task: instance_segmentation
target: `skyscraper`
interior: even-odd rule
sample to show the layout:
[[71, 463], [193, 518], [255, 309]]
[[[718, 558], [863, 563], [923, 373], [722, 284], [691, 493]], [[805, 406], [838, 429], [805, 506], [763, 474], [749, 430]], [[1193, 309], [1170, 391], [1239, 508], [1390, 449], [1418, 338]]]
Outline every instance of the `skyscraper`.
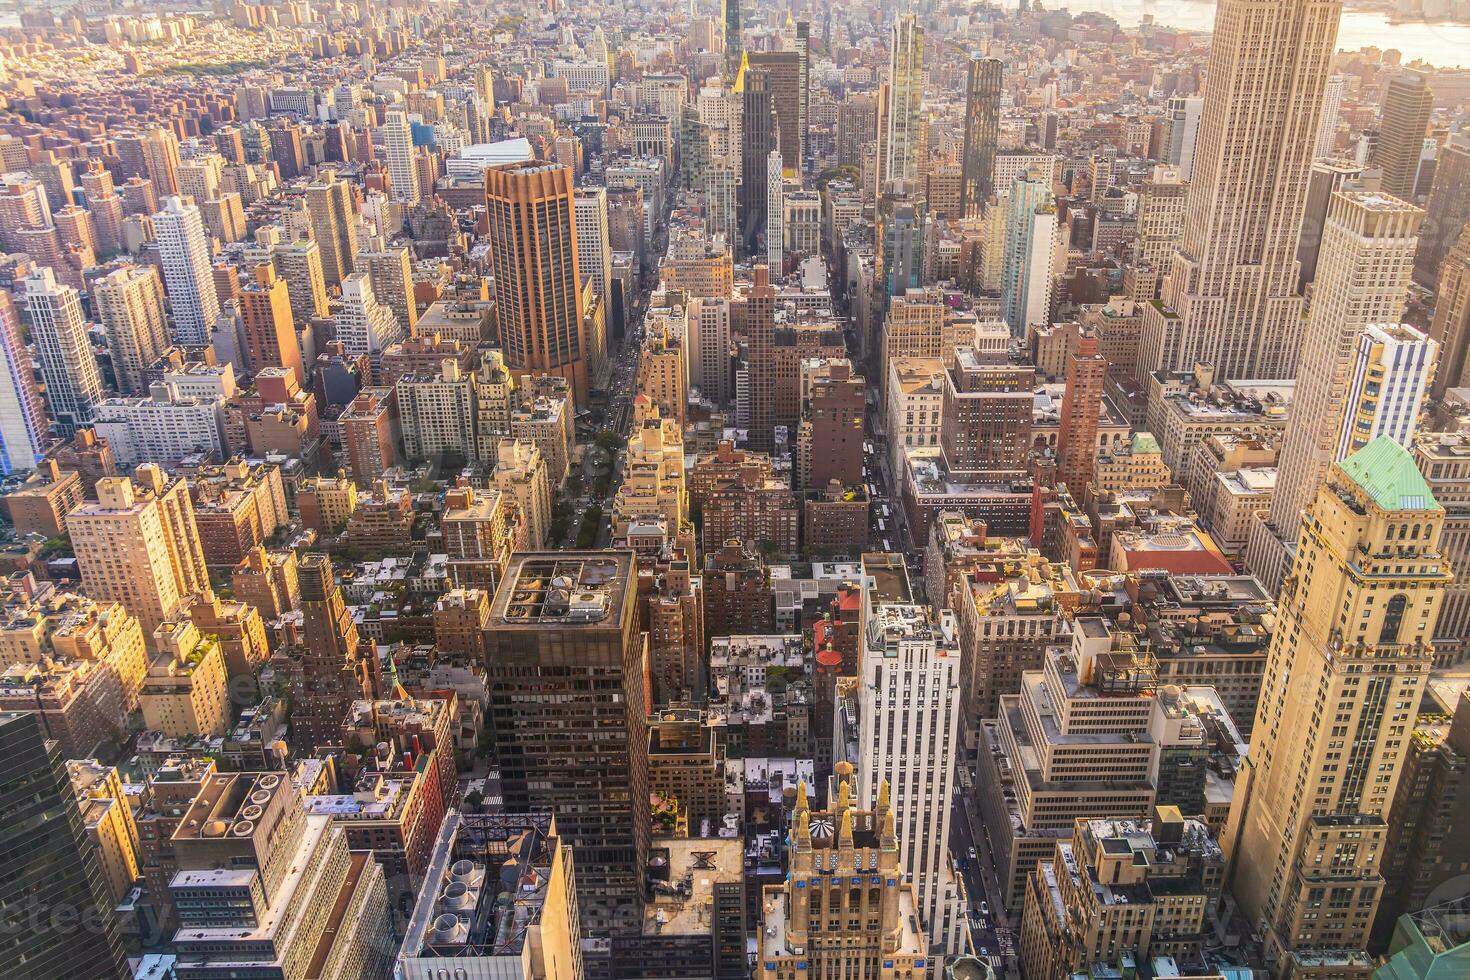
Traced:
[[727, 73], [733, 80], [742, 64], [744, 54], [743, 41], [743, 28], [741, 0], [722, 0], [724, 20], [724, 36]]
[[962, 161], [962, 217], [978, 217], [994, 190], [994, 165], [999, 133], [999, 114], [1003, 82], [1003, 63], [997, 59], [982, 57], [978, 52], [971, 55], [967, 75], [964, 139]]
[[1316, 157], [1331, 157], [1334, 152], [1342, 98], [1346, 84], [1346, 76], [1339, 74], [1334, 74], [1328, 78], [1324, 88], [1322, 109], [1319, 124], [1315, 153]]
[[580, 188], [575, 192], [574, 207], [579, 270], [582, 282], [591, 284], [595, 292], [606, 298], [612, 276], [611, 265], [612, 251], [609, 240], [607, 193], [603, 187]]
[[766, 75], [777, 123], [777, 142], [784, 168], [793, 173], [799, 173], [802, 166], [803, 135], [801, 86], [802, 74], [800, 54], [796, 51], [752, 51], [745, 54], [750, 71], [760, 71]]
[[639, 622], [634, 555], [621, 552], [519, 553], [512, 557], [490, 609], [491, 628], [486, 631], [491, 706], [486, 728], [493, 733], [508, 810], [552, 810], [562, 838], [575, 847], [578, 900], [584, 930], [601, 935], [641, 927], [642, 886], [650, 835], [644, 666], [647, 638]]
[[0, 299], [0, 475], [32, 468], [40, 456], [46, 440], [48, 426], [44, 403], [36, 384], [28, 353], [22, 338], [13, 303], [6, 292]]
[[576, 405], [586, 406], [588, 398], [588, 349], [580, 299], [582, 294], [575, 229], [572, 171], [564, 166], [535, 163], [519, 163], [488, 169], [486, 175], [491, 270], [495, 279], [502, 344], [508, 365], [517, 373], [558, 375], [569, 380]]
[[1359, 337], [1349, 373], [1344, 412], [1338, 432], [1336, 458], [1342, 459], [1380, 437], [1389, 438], [1407, 450], [1412, 447], [1413, 437], [1436, 366], [1438, 344], [1416, 329], [1404, 324], [1370, 324]]
[[406, 112], [395, 109], [387, 111], [382, 131], [393, 200], [409, 204], [417, 203], [420, 198], [419, 176], [411, 130]]
[[769, 269], [758, 264], [754, 270], [755, 283], [745, 296], [745, 321], [749, 347], [748, 357], [749, 413], [749, 444], [752, 449], [770, 453], [774, 447], [775, 406], [777, 384], [774, 346], [776, 293], [769, 281]]
[[1148, 345], [1159, 361], [1147, 369], [1183, 370], [1198, 362], [1211, 363], [1222, 378], [1290, 378], [1296, 370], [1301, 326], [1301, 299], [1295, 295], [1295, 256], [1308, 169], [1315, 149], [1323, 89], [1335, 43], [1342, 0], [1220, 0], [1207, 70], [1207, 85], [1181, 244], [1162, 298], [1167, 310], [1148, 305], [1144, 330], [1158, 336]]
[[348, 275], [342, 282], [342, 304], [335, 317], [337, 340], [342, 343], [344, 352], [352, 356], [368, 355], [376, 366], [385, 348], [403, 339], [403, 332], [391, 309], [379, 300], [370, 277], [364, 272], [355, 272]]
[[765, 246], [767, 266], [779, 275], [783, 268], [784, 222], [784, 187], [782, 155], [774, 149], [767, 157], [766, 175], [766, 199]]
[[311, 752], [318, 746], [341, 740], [341, 726], [348, 716], [353, 701], [371, 695], [370, 666], [364, 657], [352, 612], [347, 608], [340, 586], [336, 583], [330, 556], [323, 554], [308, 554], [299, 563], [301, 632], [291, 651], [292, 739], [299, 752]]
[[1059, 231], [1057, 214], [1049, 179], [1033, 172], [1018, 177], [1008, 192], [1001, 291], [1001, 312], [1015, 336], [1024, 336], [1029, 325], [1046, 323], [1050, 315], [1057, 238]]
[[921, 137], [924, 71], [923, 64], [924, 33], [913, 14], [903, 14], [895, 21], [891, 35], [891, 57], [888, 84], [888, 97], [884, 109], [882, 145], [883, 158], [880, 164], [880, 184], [896, 178], [914, 180], [918, 179], [918, 151]]
[[1413, 275], [1415, 282], [1432, 292], [1438, 288], [1440, 272], [1446, 257], [1470, 219], [1470, 142], [1464, 136], [1452, 139], [1439, 149], [1434, 172], [1434, 181], [1425, 206], [1426, 212], [1435, 216], [1435, 221], [1428, 227], [1422, 229]]
[[103, 396], [99, 369], [87, 334], [77, 290], [57, 282], [53, 270], [42, 266], [24, 281], [27, 307], [52, 417], [66, 436], [91, 420]]
[[375, 296], [392, 310], [398, 322], [400, 334], [405, 337], [415, 336], [418, 315], [415, 299], [410, 248], [402, 245], [357, 253], [354, 266], [355, 271], [367, 273], [371, 282]]
[[166, 291], [173, 318], [173, 340], [181, 346], [207, 346], [219, 309], [218, 297], [213, 287], [209, 241], [198, 207], [174, 195], [165, 199], [160, 210], [153, 218]]
[[1303, 292], [1315, 280], [1328, 212], [1335, 192], [1360, 185], [1365, 168], [1353, 160], [1320, 157], [1313, 162], [1308, 181], [1302, 226], [1297, 253], [1300, 270], [1298, 279], [1299, 287]]
[[354, 259], [357, 251], [356, 224], [350, 186], [338, 178], [334, 170], [325, 168], [307, 188], [306, 194], [313, 235], [319, 246], [321, 270], [327, 284], [336, 285], [354, 268]]
[[1467, 224], [1443, 261], [1438, 278], [1439, 285], [1430, 335], [1441, 347], [1441, 366], [1432, 388], [1433, 396], [1440, 399], [1448, 388], [1470, 385], [1470, 224]]
[[1109, 364], [1101, 354], [1098, 337], [1090, 333], [1079, 336], [1067, 360], [1066, 385], [1062, 401], [1057, 449], [1057, 483], [1064, 484], [1075, 498], [1083, 499], [1085, 489], [1092, 478], [1097, 454], [1097, 437], [1104, 385]]
[[271, 261], [279, 275], [285, 280], [295, 318], [304, 323], [314, 318], [324, 318], [330, 315], [320, 242], [314, 239], [300, 239], [289, 243], [276, 244], [270, 250]]
[[37, 712], [0, 712], [0, 799], [6, 800], [6, 819], [0, 827], [0, 851], [11, 856], [7, 873], [0, 881], [0, 900], [8, 917], [4, 946], [8, 974], [20, 980], [47, 980], [62, 976], [84, 980], [120, 980], [131, 976], [95, 848], [89, 839], [57, 742], [50, 740]]
[[268, 367], [281, 367], [293, 371], [299, 383], [304, 384], [306, 380], [299, 341], [290, 304], [287, 286], [284, 280], [277, 278], [272, 264], [262, 264], [255, 269], [253, 279], [241, 289], [239, 301], [241, 318], [252, 373]]
[[105, 477], [96, 483], [97, 502], [80, 505], [67, 516], [66, 526], [77, 557], [84, 589], [92, 598], [118, 602], [138, 619], [147, 638], [159, 624], [176, 616], [187, 596], [209, 587], [205, 559], [188, 488], [184, 479], [166, 480], [157, 464], [138, 466], [136, 482], [128, 477]]
[[150, 266], [118, 268], [92, 282], [92, 297], [94, 308], [106, 332], [118, 389], [124, 394], [137, 395], [147, 394], [146, 372], [169, 342], [163, 289], [156, 270]]
[[800, 108], [798, 124], [800, 149], [798, 164], [798, 172], [802, 172], [806, 168], [809, 155], [808, 146], [810, 119], [810, 67], [811, 63], [810, 22], [806, 20], [799, 20], [796, 24], [796, 49], [799, 61], [799, 80]]
[[1378, 143], [1373, 162], [1382, 170], [1382, 190], [1406, 200], [1412, 200], [1426, 131], [1433, 108], [1433, 94], [1424, 74], [1406, 71], [1392, 77], [1386, 87], [1381, 112]]
[[1248, 567], [1271, 588], [1280, 583], [1290, 566], [1290, 551], [1298, 537], [1302, 511], [1311, 502], [1338, 453], [1338, 443], [1354, 349], [1364, 329], [1372, 323], [1396, 323], [1403, 310], [1422, 211], [1397, 199], [1360, 191], [1333, 193], [1322, 234], [1320, 269], [1303, 341], [1303, 355], [1292, 408], [1293, 424], [1287, 427], [1279, 460], [1278, 475], [1267, 520], [1254, 525], [1246, 554]]
[[742, 101], [741, 158], [741, 178], [739, 188], [739, 217], [744, 255], [751, 255], [756, 252], [765, 223], [767, 206], [767, 160], [771, 151], [778, 149], [778, 124], [772, 83], [766, 72], [752, 68], [743, 68], [738, 78], [736, 87]]
[[1278, 975], [1310, 974], [1308, 963], [1362, 953], [1381, 893], [1387, 816], [1405, 756], [1410, 726], [1434, 657], [1429, 641], [1450, 570], [1439, 549], [1444, 515], [1407, 451], [1389, 438], [1379, 438], [1334, 466], [1303, 521], [1292, 571], [1283, 584], [1249, 754], [1237, 783], [1224, 838], [1234, 896], [1247, 920], [1264, 935], [1266, 955]]

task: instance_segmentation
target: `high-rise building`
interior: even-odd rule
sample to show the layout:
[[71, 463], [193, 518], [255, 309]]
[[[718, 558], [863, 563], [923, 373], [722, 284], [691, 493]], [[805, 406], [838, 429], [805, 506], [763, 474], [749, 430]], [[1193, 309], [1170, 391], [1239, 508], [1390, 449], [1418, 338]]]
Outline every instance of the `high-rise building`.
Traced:
[[1380, 438], [1334, 466], [1304, 518], [1291, 574], [1284, 581], [1248, 757], [1238, 779], [1224, 838], [1234, 896], [1247, 920], [1263, 935], [1267, 959], [1279, 976], [1309, 975], [1325, 961], [1345, 967], [1361, 955], [1380, 899], [1388, 814], [1406, 755], [1413, 716], [1432, 664], [1431, 629], [1451, 571], [1439, 550], [1444, 514], [1407, 451], [1389, 438]]
[[1054, 286], [1054, 278], [1059, 227], [1057, 211], [1048, 178], [1033, 172], [1017, 178], [1009, 190], [1006, 213], [1001, 305], [1002, 314], [1015, 336], [1024, 336], [1029, 326], [1049, 323]]
[[84, 589], [93, 598], [121, 603], [138, 620], [147, 638], [164, 621], [175, 618], [187, 597], [208, 587], [208, 578], [202, 546], [186, 481], [178, 478], [167, 482], [158, 466], [150, 463], [137, 468], [136, 481], [127, 477], [107, 477], [97, 482], [97, 501], [82, 504], [67, 515], [66, 528], [73, 542]]
[[342, 304], [335, 316], [337, 338], [346, 354], [353, 356], [368, 356], [376, 365], [385, 349], [403, 339], [402, 329], [391, 308], [379, 301], [369, 274], [362, 272], [353, 272], [342, 281]]
[[1217, 7], [1204, 104], [1182, 239], [1159, 306], [1146, 307], [1144, 331], [1157, 335], [1148, 345], [1156, 362], [1149, 369], [1186, 370], [1199, 361], [1212, 364], [1222, 378], [1280, 378], [1294, 376], [1301, 332], [1301, 299], [1295, 295], [1295, 255], [1309, 164], [1315, 150], [1323, 90], [1335, 45], [1341, 0], [1296, 0], [1269, 4], [1254, 0], [1222, 0]]
[[586, 187], [575, 191], [574, 206], [578, 262], [581, 281], [590, 284], [598, 295], [607, 297], [612, 275], [612, 251], [609, 239], [607, 191], [603, 187]]
[[978, 52], [972, 54], [968, 65], [962, 162], [961, 217], [979, 217], [994, 191], [994, 165], [999, 136], [999, 113], [1003, 90], [1004, 65], [999, 59], [982, 57]]
[[1365, 168], [1352, 160], [1320, 157], [1313, 162], [1308, 181], [1302, 226], [1297, 253], [1300, 270], [1298, 285], [1304, 294], [1309, 284], [1315, 281], [1328, 212], [1336, 191], [1359, 187]]
[[270, 250], [270, 258], [277, 272], [286, 283], [294, 318], [303, 324], [317, 318], [325, 318], [330, 315], [321, 247], [316, 239], [299, 239], [292, 242], [276, 244]]
[[318, 246], [321, 271], [327, 284], [336, 285], [353, 270], [357, 247], [357, 223], [350, 185], [339, 179], [334, 169], [323, 169], [306, 190], [307, 205], [314, 239]]
[[413, 292], [414, 288], [410, 250], [407, 245], [356, 253], [354, 271], [367, 273], [372, 284], [374, 295], [392, 310], [397, 320], [401, 337], [415, 337], [418, 315]]
[[1409, 450], [1436, 366], [1438, 345], [1416, 329], [1404, 324], [1369, 324], [1359, 337], [1348, 374], [1344, 408], [1338, 434], [1335, 459], [1343, 459], [1381, 436], [1389, 438]]
[[1315, 152], [1316, 157], [1328, 157], [1334, 155], [1342, 99], [1346, 85], [1346, 77], [1341, 74], [1333, 74], [1328, 78], [1324, 87], [1322, 108], [1318, 130]]
[[952, 473], [985, 473], [991, 476], [1024, 474], [1031, 438], [1034, 399], [1035, 371], [1034, 367], [987, 363], [969, 346], [956, 349], [954, 363], [945, 373], [940, 446], [947, 469]]
[[502, 345], [508, 366], [516, 373], [551, 374], [568, 380], [577, 406], [588, 404], [588, 345], [583, 322], [571, 169], [557, 165], [527, 163], [493, 167], [485, 172], [491, 266], [495, 280]]
[[778, 149], [778, 126], [773, 83], [768, 72], [743, 66], [735, 86], [742, 99], [739, 201], [739, 216], [743, 254], [755, 255], [767, 215], [767, 162], [771, 152]]
[[1057, 482], [1067, 487], [1074, 497], [1081, 498], [1093, 475], [1097, 456], [1098, 430], [1108, 363], [1099, 351], [1099, 340], [1094, 334], [1083, 334], [1077, 338], [1073, 349], [1068, 356], [1057, 446]]
[[24, 280], [27, 307], [52, 417], [66, 436], [90, 421], [103, 397], [100, 373], [86, 329], [77, 289], [58, 283], [52, 269], [42, 266]]
[[851, 763], [838, 763], [836, 797], [827, 811], [812, 811], [805, 782], [798, 785], [789, 853], [789, 871], [783, 883], [763, 886], [756, 977], [760, 980], [777, 980], [804, 972], [821, 977], [899, 977], [926, 980], [932, 960], [914, 885], [904, 880], [895, 820], [887, 783], [880, 776], [876, 806], [863, 810], [854, 802]]
[[150, 266], [130, 266], [117, 269], [92, 281], [91, 293], [94, 308], [106, 332], [116, 380], [120, 391], [125, 394], [142, 395], [149, 389], [145, 374], [169, 343], [163, 288], [156, 269]]
[[727, 75], [731, 78], [735, 78], [743, 62], [744, 50], [743, 41], [742, 0], [723, 0], [724, 39]]
[[745, 295], [745, 320], [748, 339], [749, 443], [753, 450], [768, 452], [774, 448], [775, 405], [777, 384], [774, 348], [774, 336], [776, 328], [776, 290], [770, 285], [768, 267], [758, 265], [755, 270], [755, 284]]
[[306, 381], [299, 341], [289, 300], [288, 288], [284, 280], [277, 278], [273, 265], [263, 264], [255, 269], [253, 280], [241, 288], [239, 300], [241, 319], [251, 370], [256, 371], [268, 367], [281, 367], [293, 371], [299, 384]]
[[1440, 147], [1436, 158], [1433, 184], [1425, 205], [1426, 214], [1435, 215], [1435, 221], [1428, 227], [1422, 229], [1413, 275], [1415, 282], [1432, 292], [1437, 289], [1444, 260], [1470, 220], [1470, 140], [1461, 135]]
[[1470, 385], [1470, 224], [1466, 224], [1458, 239], [1446, 256], [1440, 268], [1434, 316], [1428, 334], [1441, 345], [1441, 368], [1436, 377], [1432, 390], [1435, 399], [1442, 398], [1447, 389]]
[[44, 402], [40, 394], [12, 301], [7, 292], [0, 300], [0, 475], [32, 468], [40, 457], [47, 439], [48, 425]]
[[341, 725], [347, 719], [354, 700], [371, 696], [370, 666], [360, 646], [357, 627], [334, 576], [330, 555], [308, 554], [299, 561], [301, 631], [292, 647], [290, 676], [292, 695], [291, 731], [293, 743], [300, 752], [314, 751], [315, 747], [341, 740]]
[[398, 108], [387, 111], [381, 131], [383, 137], [391, 188], [392, 200], [412, 204], [417, 203], [421, 196], [417, 163], [410, 125], [406, 113]]
[[759, 71], [767, 76], [776, 119], [777, 135], [776, 147], [780, 152], [783, 167], [789, 173], [800, 173], [802, 165], [803, 130], [801, 123], [802, 108], [801, 87], [802, 74], [800, 52], [793, 50], [745, 52], [750, 71]]
[[1410, 268], [1416, 245], [1416, 232], [1424, 212], [1396, 199], [1357, 190], [1333, 193], [1322, 235], [1321, 264], [1303, 340], [1304, 350], [1292, 408], [1293, 424], [1287, 427], [1279, 459], [1277, 479], [1267, 520], [1253, 526], [1246, 554], [1248, 567], [1270, 587], [1284, 579], [1300, 526], [1302, 512], [1313, 499], [1338, 451], [1350, 374], [1359, 337], [1370, 324], [1398, 322], [1406, 299]]
[[646, 640], [639, 623], [634, 556], [631, 552], [515, 553], [493, 600], [487, 640], [492, 730], [501, 770], [506, 808], [511, 811], [551, 809], [556, 815], [559, 834], [574, 847], [579, 905], [583, 929], [595, 934], [641, 929], [642, 884], [650, 837], [644, 664]]
[[1373, 161], [1382, 171], [1382, 190], [1405, 200], [1413, 200], [1424, 139], [1433, 107], [1433, 94], [1426, 78], [1422, 73], [1406, 71], [1393, 76], [1387, 84], [1381, 111], [1378, 142]]
[[796, 22], [795, 46], [799, 64], [799, 116], [798, 120], [799, 146], [798, 173], [804, 172], [810, 155], [808, 146], [811, 121], [810, 112], [810, 78], [811, 56], [810, 21], [803, 19]]
[[1130, 273], [1132, 277], [1131, 299], [1144, 302], [1157, 298], [1163, 275], [1167, 272], [1182, 235], [1185, 202], [1188, 190], [1177, 167], [1159, 165], [1139, 191]]
[[960, 655], [955, 614], [914, 603], [902, 556], [870, 553], [863, 558], [861, 605], [863, 627], [855, 717], [845, 717], [844, 740], [856, 743], [857, 799], [876, 799], [879, 789], [874, 780], [887, 782], [899, 841], [900, 867], [915, 891], [920, 921], [927, 924], [929, 945], [947, 952], [959, 952], [965, 928], [956, 915], [955, 887], [947, 853], [961, 735]]
[[[1430, 485], [1436, 499], [1446, 510], [1442, 549], [1455, 578], [1447, 589], [1435, 626], [1437, 666], [1449, 666], [1470, 660], [1470, 454], [1460, 433], [1423, 433], [1417, 435], [1413, 449], [1420, 470]], [[1470, 843], [1469, 835], [1463, 839]]]
[[21, 980], [44, 980], [64, 976], [87, 980], [121, 980], [131, 975], [96, 851], [86, 836], [86, 829], [61, 756], [60, 744], [48, 737], [38, 712], [0, 712], [0, 791], [7, 802], [7, 817], [0, 831], [0, 847], [12, 857], [10, 872], [0, 884], [0, 897], [12, 921], [4, 943], [7, 972]]
[[766, 182], [766, 192], [765, 249], [767, 266], [780, 274], [783, 268], [784, 246], [784, 185], [782, 159], [779, 151], [773, 150], [767, 157], [765, 178]]
[[212, 278], [209, 240], [198, 207], [175, 196], [164, 199], [161, 210], [152, 217], [163, 273], [164, 283], [173, 319], [173, 340], [182, 346], [204, 346], [209, 343], [211, 331], [219, 314], [219, 305]]
[[1203, 98], [1198, 96], [1174, 96], [1169, 101], [1166, 122], [1167, 149], [1165, 159], [1169, 164], [1178, 168], [1180, 180], [1187, 183], [1192, 179], [1196, 147], [1204, 104]]
[[913, 14], [903, 14], [894, 22], [890, 42], [891, 55], [888, 84], [888, 96], [881, 121], [883, 158], [880, 163], [880, 185], [894, 179], [918, 180], [919, 146], [921, 139], [924, 71], [923, 60], [924, 33]]

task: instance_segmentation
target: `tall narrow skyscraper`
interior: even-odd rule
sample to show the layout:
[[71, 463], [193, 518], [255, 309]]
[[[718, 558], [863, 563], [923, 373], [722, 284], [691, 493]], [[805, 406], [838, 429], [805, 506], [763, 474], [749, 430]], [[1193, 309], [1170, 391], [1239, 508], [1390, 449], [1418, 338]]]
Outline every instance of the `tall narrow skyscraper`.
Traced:
[[166, 291], [173, 318], [173, 340], [181, 346], [207, 346], [219, 309], [219, 301], [213, 285], [209, 241], [198, 206], [175, 196], [165, 199], [160, 210], [153, 218]]
[[1078, 336], [1073, 350], [1068, 356], [1057, 446], [1058, 482], [1065, 485], [1075, 498], [1086, 499], [1085, 488], [1093, 477], [1098, 441], [1097, 437], [1108, 363], [1101, 353], [1098, 337], [1090, 333]]
[[1221, 378], [1287, 378], [1295, 375], [1301, 330], [1301, 298], [1295, 294], [1295, 257], [1309, 166], [1315, 149], [1324, 88], [1336, 40], [1342, 0], [1220, 0], [1207, 70], [1208, 79], [1181, 244], [1162, 294], [1167, 311], [1151, 304], [1146, 308], [1145, 343], [1155, 360], [1147, 369], [1183, 370], [1198, 362], [1211, 363]]
[[486, 170], [486, 187], [491, 269], [495, 279], [502, 344], [508, 366], [517, 373], [550, 374], [566, 378], [571, 384], [574, 399], [580, 407], [588, 402], [588, 347], [582, 313], [580, 276], [575, 232], [574, 191], [570, 168], [539, 163], [517, 163]]
[[61, 976], [81, 980], [121, 980], [131, 975], [96, 849], [88, 836], [57, 742], [50, 740], [38, 713], [0, 711], [0, 798], [6, 801], [6, 818], [0, 826], [0, 851], [9, 856], [6, 874], [0, 878], [0, 902], [8, 916], [3, 945], [7, 974], [16, 980], [47, 980]]
[[972, 54], [968, 65], [962, 164], [961, 217], [978, 217], [994, 190], [994, 170], [999, 131], [999, 114], [1003, 80], [1003, 63], [997, 59], [982, 57], [978, 52]]
[[1414, 714], [1433, 662], [1432, 630], [1451, 571], [1439, 548], [1445, 515], [1407, 451], [1383, 436], [1334, 466], [1304, 518], [1292, 571], [1282, 586], [1248, 757], [1238, 778], [1224, 837], [1233, 894], [1247, 920], [1264, 938], [1266, 956], [1275, 976], [1321, 975], [1322, 959], [1362, 954], [1381, 894], [1387, 816], [1410, 739]]
[[417, 203], [421, 197], [411, 129], [406, 113], [396, 109], [387, 111], [382, 128], [382, 132], [391, 186], [391, 195], [393, 200], [409, 204]]
[[783, 267], [784, 209], [784, 194], [783, 163], [780, 152], [774, 150], [768, 155], [766, 171], [766, 207], [767, 213], [765, 231], [766, 259], [768, 266], [779, 275]]
[[1057, 211], [1049, 180], [1036, 173], [1027, 173], [1017, 178], [1009, 192], [1005, 225], [1004, 254], [1002, 272], [1001, 305], [1002, 314], [1015, 336], [1024, 336], [1028, 325], [1045, 323], [1050, 316], [1058, 225]]
[[251, 371], [258, 372], [264, 368], [279, 367], [291, 370], [300, 384], [306, 382], [300, 347], [285, 281], [277, 278], [272, 264], [262, 264], [255, 269], [253, 279], [242, 288], [239, 301], [241, 318]]
[[1425, 77], [1422, 73], [1405, 71], [1392, 77], [1386, 87], [1381, 113], [1378, 142], [1373, 162], [1382, 170], [1382, 190], [1406, 200], [1412, 200], [1427, 128], [1433, 108], [1433, 94]]
[[1364, 329], [1374, 323], [1397, 323], [1403, 311], [1416, 244], [1416, 232], [1424, 212], [1400, 200], [1369, 192], [1347, 191], [1332, 194], [1322, 235], [1320, 269], [1303, 341], [1303, 354], [1292, 410], [1293, 423], [1286, 428], [1275, 488], [1267, 520], [1254, 525], [1246, 552], [1247, 566], [1271, 588], [1279, 584], [1288, 571], [1304, 508], [1311, 502], [1335, 458], [1354, 350]]
[[722, 0], [723, 6], [726, 62], [727, 72], [733, 80], [742, 64], [744, 54], [743, 41], [743, 28], [741, 0]]
[[1467, 224], [1442, 263], [1438, 278], [1439, 285], [1430, 335], [1441, 346], [1441, 367], [1432, 388], [1434, 398], [1440, 398], [1450, 388], [1470, 385], [1470, 224]]
[[353, 270], [357, 250], [356, 225], [350, 186], [345, 182], [340, 180], [333, 169], [323, 169], [315, 181], [308, 185], [306, 194], [313, 235], [320, 248], [321, 271], [327, 284], [336, 285]]
[[362, 654], [356, 623], [335, 580], [330, 555], [310, 553], [300, 561], [299, 572], [302, 619], [301, 633], [292, 651], [291, 689], [292, 693], [291, 736], [299, 752], [311, 752], [315, 747], [340, 740], [341, 727], [356, 699], [370, 696], [369, 667]]
[[103, 397], [100, 373], [87, 333], [77, 290], [58, 282], [50, 267], [41, 267], [24, 281], [27, 307], [52, 417], [66, 436], [90, 421]]
[[36, 384], [29, 354], [23, 341], [13, 302], [8, 292], [0, 295], [0, 475], [32, 468], [40, 456], [46, 441], [48, 426], [43, 399]]
[[741, 175], [739, 189], [739, 217], [744, 255], [755, 254], [765, 225], [767, 202], [766, 167], [770, 151], [778, 149], [779, 133], [772, 82], [767, 71], [746, 67], [740, 73], [735, 87], [742, 100]]
[[1320, 116], [1315, 156], [1320, 157], [1332, 156], [1334, 151], [1342, 98], [1346, 85], [1346, 76], [1339, 74], [1334, 74], [1328, 78], [1324, 91], [1322, 110]]
[[923, 62], [924, 33], [913, 14], [903, 14], [895, 21], [891, 34], [891, 54], [887, 101], [884, 110], [880, 184], [893, 179], [917, 180], [918, 175], [918, 151], [921, 137], [924, 71]]

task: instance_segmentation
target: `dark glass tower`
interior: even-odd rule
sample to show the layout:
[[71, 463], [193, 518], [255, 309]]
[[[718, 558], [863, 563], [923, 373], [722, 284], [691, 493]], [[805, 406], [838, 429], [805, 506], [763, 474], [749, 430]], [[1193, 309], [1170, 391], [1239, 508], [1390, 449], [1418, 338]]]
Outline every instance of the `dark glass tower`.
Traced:
[[1003, 71], [1002, 61], [973, 54], [968, 68], [962, 170], [962, 192], [961, 213], [964, 218], [978, 216], [993, 191], [995, 157], [998, 143], [999, 113], [1002, 89]]
[[725, 40], [727, 65], [730, 76], [733, 77], [741, 65], [743, 53], [742, 22], [741, 0], [723, 0], [723, 7], [725, 27]]
[[4, 908], [4, 924], [0, 931], [0, 957], [8, 980], [109, 980], [131, 976], [113, 910], [107, 899], [96, 854], [85, 838], [85, 829], [56, 743], [47, 741], [38, 715], [30, 712], [0, 712], [0, 908]]
[[742, 71], [736, 85], [742, 96], [742, 111], [741, 184], [739, 192], [739, 216], [744, 254], [749, 255], [756, 253], [765, 224], [767, 205], [767, 159], [771, 151], [778, 148], [779, 129], [774, 88], [770, 75], [765, 70], [749, 67]]

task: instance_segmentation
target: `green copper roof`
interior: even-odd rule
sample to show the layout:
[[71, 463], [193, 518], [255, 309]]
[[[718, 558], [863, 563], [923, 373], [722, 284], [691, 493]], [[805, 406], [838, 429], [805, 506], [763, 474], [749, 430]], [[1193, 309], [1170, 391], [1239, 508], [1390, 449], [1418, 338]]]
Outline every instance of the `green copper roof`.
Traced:
[[1145, 431], [1139, 431], [1134, 434], [1130, 443], [1130, 453], [1135, 454], [1160, 454], [1161, 452], [1158, 442], [1151, 432]]
[[1382, 508], [1389, 511], [1406, 510], [1442, 510], [1409, 453], [1388, 436], [1380, 436], [1339, 463], [1344, 474], [1361, 488]]

